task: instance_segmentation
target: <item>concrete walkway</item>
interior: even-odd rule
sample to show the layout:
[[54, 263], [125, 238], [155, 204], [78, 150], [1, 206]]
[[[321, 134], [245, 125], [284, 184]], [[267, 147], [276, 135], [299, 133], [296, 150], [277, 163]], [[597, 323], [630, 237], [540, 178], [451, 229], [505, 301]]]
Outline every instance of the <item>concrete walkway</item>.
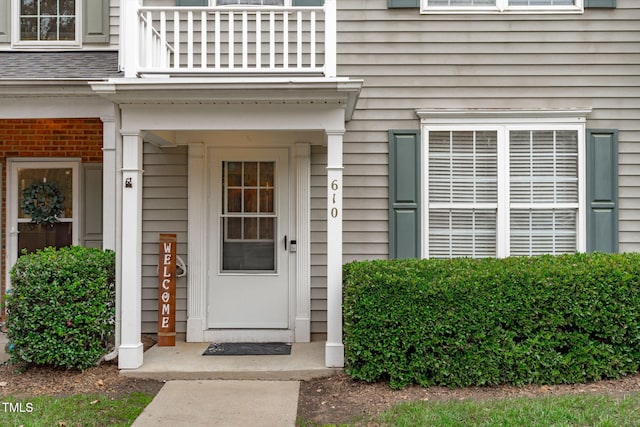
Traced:
[[[180, 342], [174, 347], [153, 348], [146, 352], [143, 367], [136, 370], [121, 371], [121, 375], [145, 378], [153, 378], [167, 381], [160, 391], [134, 423], [132, 427], [196, 427], [200, 426], [229, 427], [290, 427], [295, 426], [299, 393], [299, 380], [333, 375], [341, 370], [324, 367], [324, 343], [293, 344], [291, 356], [201, 356], [207, 344], [195, 344]], [[6, 334], [0, 332], [0, 364], [9, 358], [3, 348], [7, 342]]]
[[226, 380], [192, 381], [176, 380], [167, 382], [156, 396], [134, 423], [133, 427], [219, 426], [224, 427], [288, 427], [295, 426], [299, 388], [299, 381], [268, 381]]
[[342, 370], [326, 368], [324, 362], [324, 342], [294, 343], [290, 355], [282, 356], [202, 356], [209, 343], [186, 343], [178, 340], [175, 347], [153, 347], [144, 353], [144, 362], [142, 367], [132, 370], [121, 370], [120, 374], [124, 376], [162, 380], [167, 381], [158, 394], [132, 426], [137, 427], [188, 426], [257, 427], [284, 427], [295, 426], [299, 391], [299, 381], [333, 375]]

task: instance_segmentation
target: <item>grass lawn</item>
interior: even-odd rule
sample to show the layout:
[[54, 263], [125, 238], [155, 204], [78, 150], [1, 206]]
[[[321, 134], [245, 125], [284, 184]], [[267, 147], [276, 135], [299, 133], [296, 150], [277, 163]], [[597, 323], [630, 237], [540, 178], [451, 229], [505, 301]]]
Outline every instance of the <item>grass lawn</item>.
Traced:
[[623, 397], [580, 395], [550, 396], [532, 398], [519, 398], [481, 402], [466, 401], [460, 402], [417, 402], [398, 405], [378, 418], [381, 425], [400, 426], [519, 426], [607, 426], [616, 427], [640, 425], [640, 393], [636, 393]]
[[136, 392], [113, 399], [103, 395], [76, 395], [65, 397], [42, 396], [38, 397], [17, 399], [9, 397], [0, 397], [0, 426], [51, 427], [95, 427], [130, 426], [136, 418], [151, 401], [154, 396]]
[[[590, 395], [570, 395], [527, 398], [514, 398], [484, 401], [414, 402], [401, 404], [373, 419], [359, 419], [352, 424], [340, 425], [345, 426], [450, 427], [491, 426], [517, 427], [536, 426], [614, 427], [635, 426], [640, 425], [640, 393], [633, 393], [623, 397], [617, 397]], [[303, 422], [302, 426], [308, 425]]]

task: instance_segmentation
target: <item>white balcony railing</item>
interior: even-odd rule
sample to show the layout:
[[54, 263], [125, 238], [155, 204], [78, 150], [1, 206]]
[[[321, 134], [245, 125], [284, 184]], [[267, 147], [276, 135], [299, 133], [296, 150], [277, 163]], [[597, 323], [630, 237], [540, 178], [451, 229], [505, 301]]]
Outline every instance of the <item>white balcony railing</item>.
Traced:
[[[149, 7], [135, 6], [136, 28], [132, 31], [126, 30], [125, 51], [125, 76], [132, 77], [147, 74], [181, 75], [232, 74], [294, 74], [335, 76], [336, 49], [335, 0], [326, 0], [323, 7], [259, 7], [253, 6], [221, 7]], [[135, 67], [129, 66], [133, 60]]]

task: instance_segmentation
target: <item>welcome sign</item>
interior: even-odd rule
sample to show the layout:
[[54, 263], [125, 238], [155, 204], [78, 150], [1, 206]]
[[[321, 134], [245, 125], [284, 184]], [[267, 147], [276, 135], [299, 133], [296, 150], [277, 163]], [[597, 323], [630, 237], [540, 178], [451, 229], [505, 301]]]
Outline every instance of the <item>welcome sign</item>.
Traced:
[[176, 318], [175, 314], [176, 298], [176, 242], [177, 238], [176, 234], [160, 234], [159, 244], [158, 279], [158, 346], [175, 346], [176, 329], [175, 328]]

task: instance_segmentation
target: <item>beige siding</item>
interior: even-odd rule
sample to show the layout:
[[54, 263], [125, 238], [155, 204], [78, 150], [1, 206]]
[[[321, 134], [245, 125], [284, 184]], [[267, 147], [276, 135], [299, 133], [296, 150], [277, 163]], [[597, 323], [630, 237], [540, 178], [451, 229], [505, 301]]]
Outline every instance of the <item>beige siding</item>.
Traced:
[[327, 295], [326, 286], [326, 173], [327, 151], [325, 147], [317, 146], [312, 146], [311, 155], [311, 190], [310, 194], [311, 202], [311, 329], [312, 339], [324, 339], [326, 335], [326, 301]]
[[[188, 189], [187, 184], [188, 160], [186, 147], [168, 148], [160, 148], [148, 143], [144, 143], [143, 208], [142, 305], [142, 333], [157, 333], [157, 285], [158, 242], [160, 233], [176, 233], [178, 241], [177, 253], [186, 263], [187, 259], [187, 232], [188, 216], [187, 205]], [[182, 333], [186, 332], [187, 302], [187, 282], [185, 277], [177, 280], [176, 304], [177, 332]]]
[[340, 0], [338, 4], [338, 75], [364, 79], [364, 86], [352, 121], [348, 123], [345, 139], [345, 193], [344, 260], [388, 257], [387, 236], [387, 133], [389, 129], [417, 129], [420, 124], [414, 110], [422, 108], [478, 109], [541, 108], [592, 108], [587, 128], [615, 128], [620, 130], [620, 251], [640, 251], [640, 190], [637, 186], [640, 175], [640, 2], [636, 0], [618, 0], [618, 9], [588, 9], [582, 14], [560, 15], [508, 15], [488, 14], [466, 15], [421, 15], [417, 9], [387, 9], [387, 0], [368, 0], [364, 12], [361, 0]]
[[109, 45], [111, 49], [119, 49], [119, 35], [120, 13], [119, 4], [120, 6], [120, 0], [110, 0], [109, 17], [109, 30], [110, 34]]

